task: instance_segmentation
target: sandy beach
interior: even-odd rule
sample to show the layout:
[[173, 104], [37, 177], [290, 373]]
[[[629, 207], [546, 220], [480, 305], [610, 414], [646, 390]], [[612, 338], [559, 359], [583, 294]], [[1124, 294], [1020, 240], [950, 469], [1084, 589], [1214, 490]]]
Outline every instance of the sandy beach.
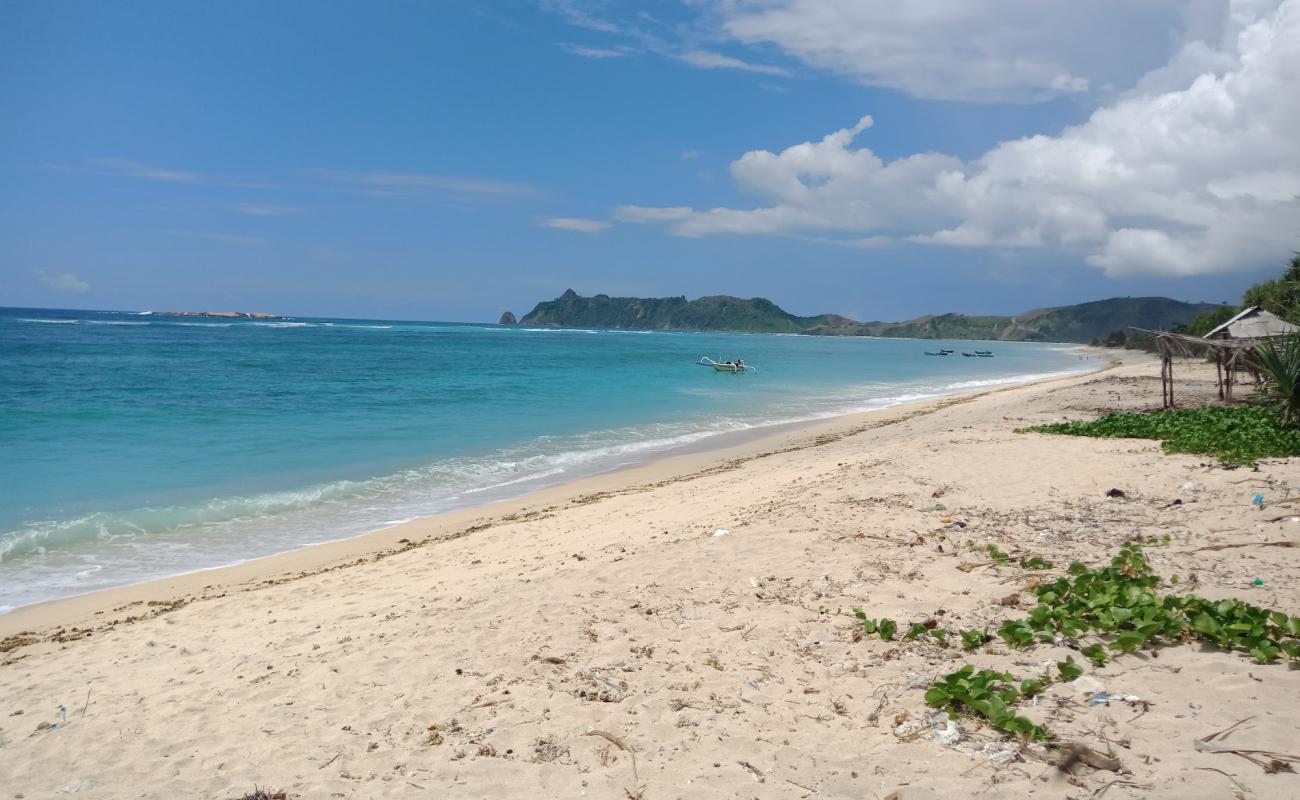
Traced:
[[[1106, 767], [1079, 765], [1067, 774], [969, 717], [937, 733], [925, 716], [924, 686], [965, 663], [1027, 677], [1073, 653], [1064, 643], [1014, 651], [997, 639], [972, 653], [928, 641], [863, 638], [852, 608], [905, 623], [932, 620], [952, 631], [996, 625], [1033, 607], [1027, 570], [980, 558], [986, 546], [1055, 563], [1105, 563], [1127, 539], [1154, 537], [1146, 552], [1159, 576], [1179, 575], [1181, 588], [1213, 599], [1234, 597], [1291, 614], [1300, 613], [1300, 549], [1254, 545], [1300, 539], [1299, 504], [1277, 504], [1300, 487], [1300, 463], [1293, 458], [1228, 471], [1206, 456], [1162, 454], [1158, 442], [1014, 433], [1021, 426], [1159, 405], [1159, 365], [1127, 352], [1107, 371], [931, 401], [799, 427], [723, 450], [677, 456], [484, 508], [417, 521], [370, 535], [232, 567], [25, 608], [0, 619], [0, 797], [237, 798], [260, 787], [296, 798], [449, 797], [660, 798], [1223, 797], [1300, 798], [1300, 778], [1195, 743], [1248, 718], [1228, 739], [1237, 747], [1296, 753], [1300, 735], [1300, 670], [1190, 644], [1137, 652], [1085, 671], [1086, 684], [1056, 683], [1022, 712], [1057, 735], [1107, 756]], [[1209, 399], [1213, 368], [1179, 371], [1179, 400]], [[1142, 699], [1091, 705], [1083, 688]]]

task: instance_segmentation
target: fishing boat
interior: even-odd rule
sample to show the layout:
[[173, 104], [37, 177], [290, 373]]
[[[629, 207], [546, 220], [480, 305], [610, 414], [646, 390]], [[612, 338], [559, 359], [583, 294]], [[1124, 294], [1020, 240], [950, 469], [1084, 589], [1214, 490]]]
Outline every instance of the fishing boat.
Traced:
[[927, 351], [926, 350], [924, 354], [928, 356], [949, 356], [951, 352], [942, 350], [937, 352]]
[[716, 361], [706, 356], [701, 358], [698, 364], [704, 366], [711, 366], [716, 372], [743, 373], [750, 371], [757, 372], [757, 368], [746, 364], [741, 358], [734, 361]]
[[980, 357], [994, 357], [993, 351], [983, 350], [975, 351], [975, 356]]

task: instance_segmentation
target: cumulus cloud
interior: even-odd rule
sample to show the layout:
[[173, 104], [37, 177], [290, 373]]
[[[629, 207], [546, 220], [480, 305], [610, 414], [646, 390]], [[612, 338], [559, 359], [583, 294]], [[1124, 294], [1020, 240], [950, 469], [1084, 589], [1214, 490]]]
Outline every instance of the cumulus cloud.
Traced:
[[74, 293], [84, 293], [90, 289], [90, 284], [72, 273], [66, 272], [51, 274], [39, 270], [38, 275], [41, 282], [47, 287], [56, 291]]
[[600, 220], [582, 218], [560, 217], [538, 219], [538, 224], [542, 226], [557, 229], [592, 234], [599, 233], [611, 227], [611, 223]]
[[[1206, 40], [1215, 43], [1234, 22], [1224, 0], [1088, 0], [974, 0], [904, 3], [893, 0], [718, 0], [714, 7], [722, 33], [745, 44], [771, 44], [812, 66], [846, 75], [867, 84], [898, 89], [918, 97], [955, 100], [1029, 102], [1111, 86], [1126, 88], [1145, 72], [1167, 62], [1183, 41]], [[1235, 0], [1234, 7], [1260, 5], [1256, 0]]]
[[[1094, 112], [1088, 120], [1052, 136], [1039, 135], [1002, 143], [970, 162], [934, 152], [885, 161], [854, 141], [871, 126], [871, 117], [817, 140], [794, 145], [778, 152], [748, 152], [730, 166], [736, 186], [768, 203], [751, 209], [623, 206], [616, 216], [625, 221], [666, 225], [675, 235], [827, 233], [907, 237], [915, 243], [959, 247], [1052, 248], [1076, 255], [1111, 275], [1146, 273], [1189, 275], [1253, 268], [1295, 249], [1300, 221], [1300, 104], [1291, 99], [1300, 80], [1300, 0], [1254, 1], [1232, 3], [1234, 36], [1214, 43], [1214, 51], [1188, 56], [1184, 47], [1133, 89]], [[1181, 88], [1167, 88], [1180, 75]]]

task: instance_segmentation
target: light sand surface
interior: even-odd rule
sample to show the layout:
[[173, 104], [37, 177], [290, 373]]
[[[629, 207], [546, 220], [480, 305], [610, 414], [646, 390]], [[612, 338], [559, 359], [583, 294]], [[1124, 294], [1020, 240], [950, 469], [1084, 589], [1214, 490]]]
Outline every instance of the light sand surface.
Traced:
[[[291, 798], [470, 797], [623, 798], [1300, 797], [1300, 774], [1271, 774], [1235, 755], [1197, 751], [1193, 741], [1251, 716], [1229, 739], [1235, 746], [1300, 753], [1300, 671], [1188, 644], [1125, 656], [1086, 673], [1109, 691], [1140, 696], [1150, 705], [1092, 705], [1074, 684], [1058, 684], [1023, 712], [1065, 739], [1115, 753], [1121, 772], [1079, 767], [1068, 777], [971, 719], [960, 719], [960, 741], [940, 743], [925, 721], [922, 683], [968, 662], [1026, 677], [1073, 652], [1051, 644], [1015, 652], [997, 641], [971, 653], [929, 642], [860, 638], [851, 607], [906, 622], [934, 619], [950, 630], [993, 625], [1026, 610], [999, 604], [1035, 577], [1018, 566], [957, 567], [980, 559], [965, 542], [1053, 560], [1104, 563], [1131, 536], [1171, 537], [1169, 545], [1147, 548], [1156, 571], [1207, 597], [1238, 597], [1289, 613], [1300, 613], [1300, 548], [1246, 547], [1206, 552], [1206, 544], [1300, 540], [1299, 505], [1276, 505], [1300, 486], [1300, 460], [1225, 471], [1206, 457], [1162, 454], [1157, 442], [1014, 434], [1015, 427], [1159, 403], [1158, 365], [1136, 359], [1105, 372], [841, 419], [714, 453], [679, 457], [477, 511], [424, 520], [370, 536], [222, 570], [54, 603], [1, 616], [0, 797], [236, 798], [257, 786], [286, 791]], [[1209, 395], [1213, 370], [1179, 368], [1179, 398]]]

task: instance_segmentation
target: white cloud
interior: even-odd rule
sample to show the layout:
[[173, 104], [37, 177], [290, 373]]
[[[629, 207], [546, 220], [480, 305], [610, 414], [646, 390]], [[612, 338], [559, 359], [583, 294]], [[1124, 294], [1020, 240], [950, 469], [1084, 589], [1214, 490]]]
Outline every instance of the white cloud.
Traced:
[[573, 231], [590, 234], [599, 233], [611, 227], [611, 223], [599, 220], [580, 218], [557, 217], [538, 219], [538, 224], [542, 226], [562, 230]]
[[786, 76], [790, 74], [788, 70], [776, 66], [750, 63], [737, 58], [714, 52], [701, 50], [691, 50], [674, 56], [679, 60], [695, 67], [709, 69], [732, 69], [768, 75]]
[[586, 58], [599, 59], [620, 58], [632, 55], [633, 51], [626, 49], [592, 47], [568, 43], [558, 43], [558, 47], [571, 54]]
[[1213, 46], [1236, 25], [1233, 19], [1271, 0], [1233, 0], [1231, 10], [1226, 0], [973, 0], [899, 3], [895, 0], [716, 0], [712, 7], [724, 34], [749, 45], [771, 44], [814, 67], [850, 76], [867, 84], [898, 89], [918, 97], [955, 100], [1028, 102], [1095, 89], [1130, 87], [1137, 77], [1166, 62], [1186, 42], [1203, 40]]
[[302, 213], [303, 209], [295, 206], [272, 204], [259, 204], [245, 203], [237, 205], [235, 210], [240, 213], [255, 216], [275, 217], [292, 215]]
[[565, 19], [569, 24], [589, 30], [606, 33], [616, 33], [620, 31], [620, 27], [614, 23], [596, 16], [586, 10], [578, 0], [542, 0], [541, 4], [542, 8]]
[[371, 172], [325, 169], [311, 169], [308, 173], [319, 178], [335, 182], [353, 184], [361, 187], [365, 194], [376, 197], [389, 197], [435, 193], [448, 195], [464, 199], [503, 199], [540, 194], [539, 189], [527, 183], [488, 179], [470, 178], [423, 173]]
[[41, 282], [49, 288], [57, 291], [75, 293], [84, 293], [90, 289], [90, 284], [72, 273], [68, 272], [49, 274], [43, 271], [38, 271], [38, 276]]
[[[871, 120], [777, 152], [749, 151], [730, 166], [738, 188], [764, 199], [768, 205], [752, 209], [620, 207], [615, 215], [624, 221], [665, 225], [675, 235], [826, 233], [905, 236], [917, 243], [963, 247], [1050, 248], [1079, 257], [1113, 275], [1144, 273], [1205, 274], [1257, 267], [1296, 249], [1300, 225], [1300, 103], [1293, 100], [1300, 78], [1300, 1], [1232, 3], [1235, 37], [1216, 43], [1216, 51], [1189, 58], [1183, 48], [1137, 87], [1095, 112], [1088, 120], [1052, 136], [1041, 135], [1005, 142], [968, 163], [944, 154], [922, 153], [887, 162], [853, 141], [871, 125]], [[1184, 84], [1174, 92], [1165, 88], [1180, 73]], [[1194, 61], [1205, 71], [1190, 77], [1186, 68]]]
[[142, 163], [122, 158], [97, 158], [90, 162], [96, 166], [111, 173], [143, 179], [168, 182], [195, 183], [202, 181], [203, 177], [196, 173], [147, 165]]
[[172, 235], [187, 238], [200, 239], [218, 242], [224, 244], [240, 246], [258, 246], [266, 244], [267, 240], [263, 237], [223, 233], [180, 230], [171, 232]]

